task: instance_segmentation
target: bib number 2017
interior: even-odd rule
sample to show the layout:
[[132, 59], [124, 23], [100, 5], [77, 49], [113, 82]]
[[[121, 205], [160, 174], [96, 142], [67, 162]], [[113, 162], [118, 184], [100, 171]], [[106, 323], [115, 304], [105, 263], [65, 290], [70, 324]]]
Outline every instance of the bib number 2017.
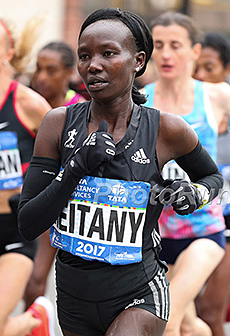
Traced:
[[99, 255], [100, 257], [105, 250], [105, 247], [103, 246], [94, 245], [89, 243], [84, 244], [82, 241], [79, 241], [78, 244], [79, 245], [76, 249], [76, 251], [81, 253], [92, 254], [99, 257]]

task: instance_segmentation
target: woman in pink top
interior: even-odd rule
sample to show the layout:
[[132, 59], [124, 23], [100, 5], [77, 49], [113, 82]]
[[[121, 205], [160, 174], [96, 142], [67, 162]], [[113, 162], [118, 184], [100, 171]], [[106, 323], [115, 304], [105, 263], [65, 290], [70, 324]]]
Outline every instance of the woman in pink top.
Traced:
[[[34, 140], [41, 122], [45, 114], [51, 108], [44, 98], [29, 88], [11, 79], [15, 73], [21, 73], [28, 61], [29, 52], [33, 44], [34, 40], [35, 27], [34, 22], [27, 25], [20, 39], [16, 41], [10, 23], [0, 18], [0, 160], [1, 164], [0, 175], [0, 335], [22, 336], [29, 335], [34, 328], [41, 335], [47, 335], [43, 330], [40, 317], [37, 313], [34, 305], [33, 312], [30, 310], [22, 314], [12, 317], [11, 314], [23, 296], [24, 290], [33, 268], [33, 261], [36, 251], [36, 242], [28, 242], [23, 239], [20, 234], [17, 227], [17, 219], [16, 215], [17, 205], [23, 181], [23, 176], [28, 166], [33, 150]], [[37, 328], [39, 325], [39, 332]]]

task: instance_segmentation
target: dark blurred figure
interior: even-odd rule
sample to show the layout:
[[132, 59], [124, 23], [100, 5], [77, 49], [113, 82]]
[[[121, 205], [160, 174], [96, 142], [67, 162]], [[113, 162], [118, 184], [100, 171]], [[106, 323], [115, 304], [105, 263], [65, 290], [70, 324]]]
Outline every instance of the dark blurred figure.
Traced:
[[[74, 77], [76, 70], [76, 55], [72, 47], [65, 43], [60, 41], [54, 41], [44, 46], [38, 53], [36, 65], [36, 69], [31, 81], [31, 87], [45, 98], [53, 108], [84, 102], [86, 99], [69, 87], [70, 80]], [[44, 295], [46, 290], [47, 279], [56, 253], [56, 249], [50, 246], [49, 237], [49, 233], [47, 230], [39, 239], [39, 245], [34, 263], [34, 267], [32, 275], [28, 283], [24, 296], [25, 308], [29, 307], [36, 297]]]
[[36, 69], [32, 78], [31, 83], [31, 87], [36, 91], [40, 93], [50, 104], [53, 108], [64, 105], [68, 105], [74, 103], [82, 102], [86, 100], [78, 93], [70, 89], [69, 84], [71, 79], [75, 73], [76, 69], [76, 57], [75, 52], [72, 47], [65, 43], [57, 41], [58, 42], [52, 42], [44, 46], [39, 52], [37, 58]]

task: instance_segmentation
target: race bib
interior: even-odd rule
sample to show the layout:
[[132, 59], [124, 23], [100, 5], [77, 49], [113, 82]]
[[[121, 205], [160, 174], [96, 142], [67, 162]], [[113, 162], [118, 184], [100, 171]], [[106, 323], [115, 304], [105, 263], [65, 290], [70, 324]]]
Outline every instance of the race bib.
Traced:
[[17, 188], [22, 186], [23, 181], [20, 155], [18, 147], [18, 141], [16, 133], [12, 132], [0, 132], [0, 190], [13, 189]]
[[113, 265], [136, 263], [142, 261], [142, 235], [144, 226], [149, 195], [151, 185], [145, 182], [127, 181], [86, 176], [80, 181], [66, 207], [61, 214], [56, 222], [51, 228], [50, 233], [51, 245], [69, 252], [86, 260], [98, 260], [103, 262], [107, 262]]

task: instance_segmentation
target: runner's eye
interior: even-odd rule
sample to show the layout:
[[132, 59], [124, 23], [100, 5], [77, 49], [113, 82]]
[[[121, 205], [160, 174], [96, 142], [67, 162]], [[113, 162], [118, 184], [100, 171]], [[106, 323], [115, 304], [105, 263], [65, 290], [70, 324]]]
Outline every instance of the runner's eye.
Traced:
[[78, 56], [80, 60], [84, 60], [88, 59], [89, 56], [86, 54], [81, 54]]
[[103, 54], [106, 56], [114, 56], [115, 54], [115, 52], [111, 51], [107, 51]]

